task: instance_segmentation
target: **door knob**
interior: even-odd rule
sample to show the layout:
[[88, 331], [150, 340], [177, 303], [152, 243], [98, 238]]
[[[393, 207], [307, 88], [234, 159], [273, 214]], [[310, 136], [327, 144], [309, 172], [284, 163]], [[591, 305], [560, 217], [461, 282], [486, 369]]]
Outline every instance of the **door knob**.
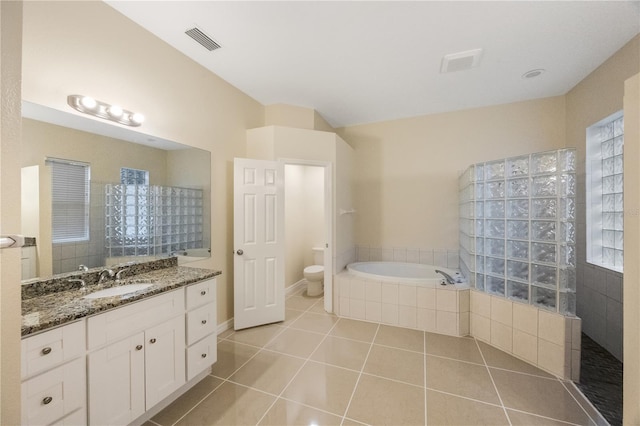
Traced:
[[240, 249], [235, 252], [239, 255], [243, 255], [243, 251], [244, 250]]

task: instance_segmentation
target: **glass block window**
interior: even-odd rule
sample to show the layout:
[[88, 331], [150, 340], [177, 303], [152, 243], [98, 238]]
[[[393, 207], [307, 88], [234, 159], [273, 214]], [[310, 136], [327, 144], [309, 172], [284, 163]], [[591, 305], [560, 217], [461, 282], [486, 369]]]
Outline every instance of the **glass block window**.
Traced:
[[563, 149], [514, 157], [472, 165], [461, 175], [459, 183], [460, 249], [460, 270], [477, 290], [567, 315], [576, 315], [576, 264], [575, 237], [576, 149]]
[[140, 170], [128, 168], [121, 168], [120, 178], [121, 184], [132, 185], [149, 185], [149, 172], [145, 170]]
[[587, 262], [623, 273], [623, 165], [624, 123], [621, 111], [595, 124], [587, 129], [587, 166], [586, 170], [587, 208]]
[[52, 185], [52, 243], [59, 243], [89, 241], [90, 182], [90, 165], [86, 163], [52, 158], [47, 158], [46, 163], [51, 167]]
[[108, 257], [164, 255], [168, 255], [173, 252], [203, 247], [204, 224], [203, 219], [203, 191], [199, 189], [141, 185], [118, 185], [106, 184], [105, 189], [105, 244]]

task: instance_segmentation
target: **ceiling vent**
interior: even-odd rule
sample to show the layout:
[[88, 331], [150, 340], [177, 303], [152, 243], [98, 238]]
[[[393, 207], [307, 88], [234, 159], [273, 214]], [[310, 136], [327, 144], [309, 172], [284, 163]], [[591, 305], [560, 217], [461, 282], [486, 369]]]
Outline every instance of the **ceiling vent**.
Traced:
[[482, 49], [475, 49], [472, 50], [449, 54], [445, 55], [442, 60], [440, 73], [447, 73], [471, 69], [479, 65]]
[[194, 27], [184, 32], [192, 38], [197, 42], [208, 50], [212, 51], [220, 48], [221, 46], [197, 27]]

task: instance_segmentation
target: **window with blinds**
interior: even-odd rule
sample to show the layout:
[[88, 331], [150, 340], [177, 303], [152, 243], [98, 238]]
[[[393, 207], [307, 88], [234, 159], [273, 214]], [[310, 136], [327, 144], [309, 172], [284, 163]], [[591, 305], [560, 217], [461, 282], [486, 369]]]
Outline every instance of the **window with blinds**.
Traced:
[[54, 158], [47, 158], [47, 164], [51, 167], [52, 183], [52, 237], [53, 243], [63, 243], [89, 240], [90, 180], [90, 164]]

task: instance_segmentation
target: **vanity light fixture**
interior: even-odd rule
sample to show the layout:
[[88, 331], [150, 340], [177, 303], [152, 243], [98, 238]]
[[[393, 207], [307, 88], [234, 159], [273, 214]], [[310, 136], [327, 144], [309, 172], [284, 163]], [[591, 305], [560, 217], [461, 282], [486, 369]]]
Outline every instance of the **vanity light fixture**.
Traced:
[[110, 105], [87, 96], [75, 95], [69, 95], [67, 101], [70, 106], [78, 111], [122, 124], [135, 127], [140, 126], [144, 121], [144, 115], [126, 110], [117, 105]]

